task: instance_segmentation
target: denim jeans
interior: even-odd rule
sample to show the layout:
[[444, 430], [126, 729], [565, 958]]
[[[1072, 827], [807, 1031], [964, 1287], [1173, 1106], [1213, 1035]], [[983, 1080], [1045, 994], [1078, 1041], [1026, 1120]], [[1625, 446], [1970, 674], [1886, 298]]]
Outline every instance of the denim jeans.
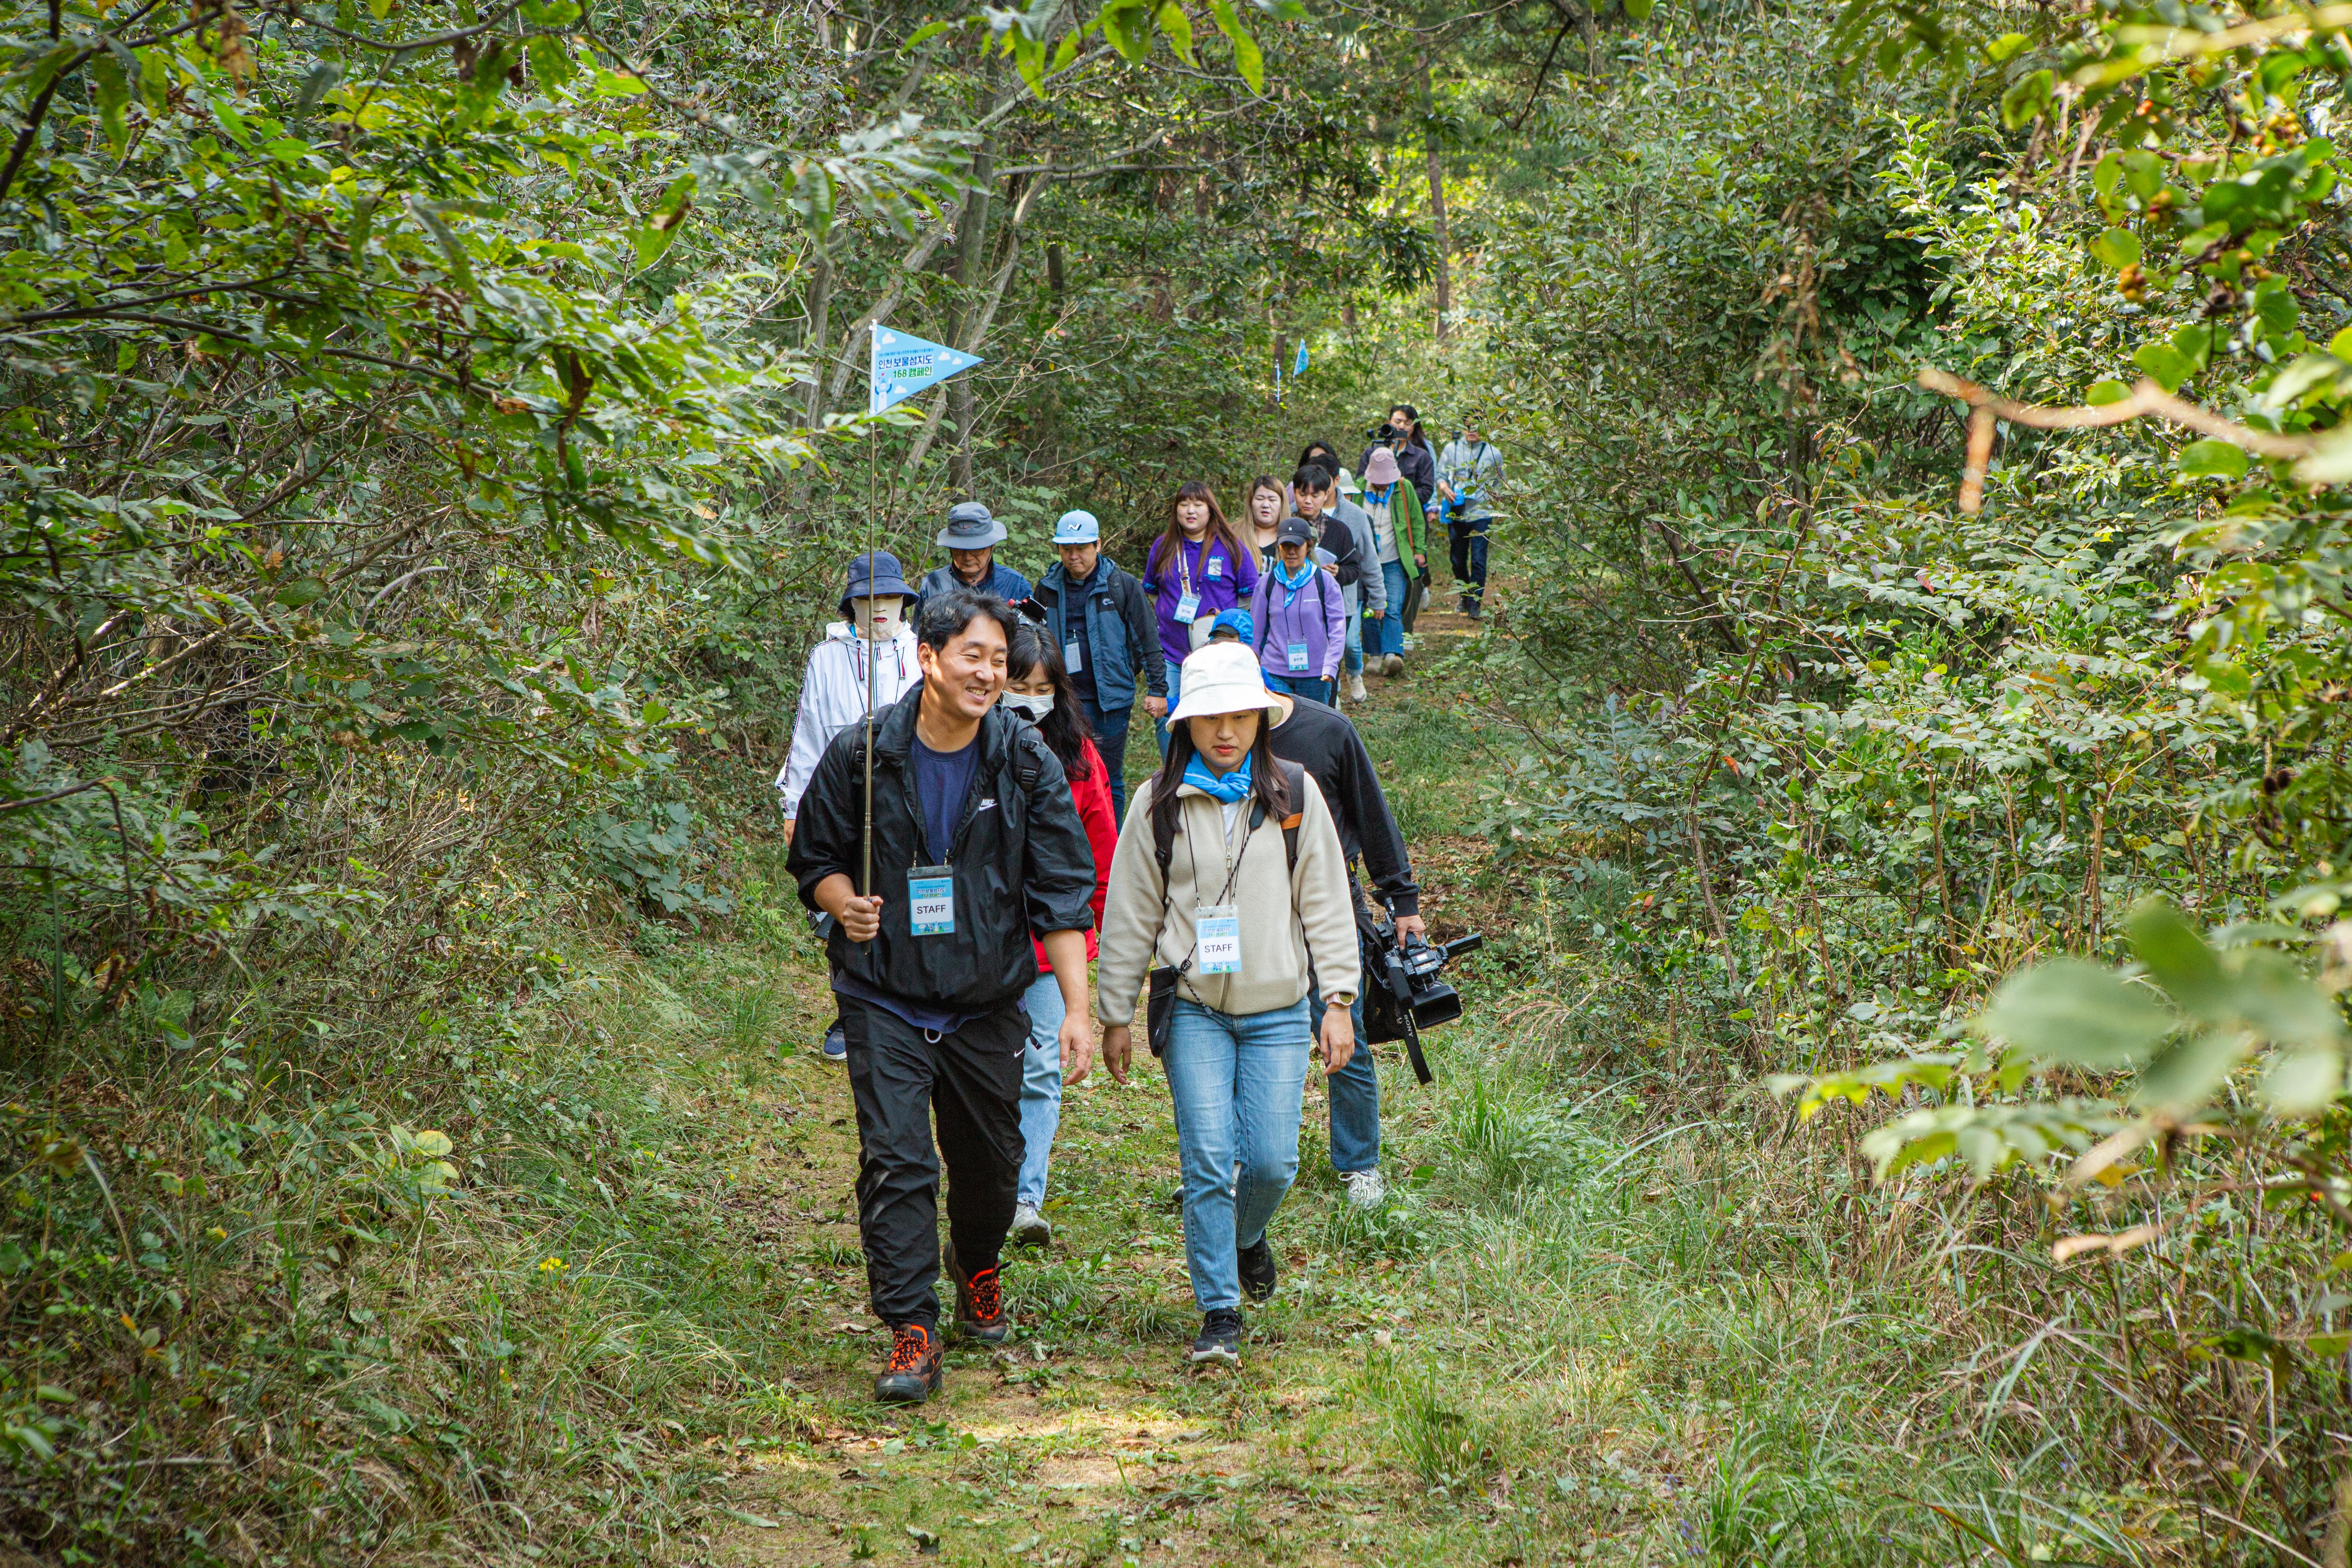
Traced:
[[1402, 563], [1382, 563], [1381, 568], [1387, 590], [1388, 611], [1370, 626], [1370, 651], [1378, 657], [1402, 653], [1404, 630], [1402, 606], [1406, 604], [1409, 585]]
[[1093, 700], [1082, 696], [1081, 700], [1096, 747], [1108, 772], [1108, 781], [1112, 796], [1115, 822], [1123, 823], [1126, 800], [1126, 752], [1131, 728], [1132, 707], [1104, 712]]
[[1016, 1203], [1039, 1208], [1045, 1201], [1052, 1145], [1058, 1128], [1063, 1089], [1058, 1036], [1066, 1008], [1055, 976], [1049, 971], [1040, 975], [1023, 997], [1030, 1026], [1024, 1052], [1019, 1115], [1024, 1150], [1016, 1190]]
[[[1365, 1034], [1365, 999], [1360, 989], [1349, 1009], [1356, 1040], [1354, 1052], [1341, 1070], [1326, 1078], [1329, 1128], [1329, 1151], [1333, 1169], [1343, 1173], [1378, 1169], [1381, 1142], [1380, 1100], [1376, 1067]], [[1319, 1022], [1323, 1013], [1318, 987], [1309, 994], [1310, 1019]]]
[[1448, 521], [1450, 566], [1462, 596], [1481, 600], [1487, 577], [1489, 518], [1470, 521]]
[[[1167, 713], [1174, 713], [1180, 700], [1181, 679], [1181, 666], [1177, 661], [1166, 659], [1163, 653], [1163, 660], [1167, 682]], [[1153, 722], [1154, 735], [1161, 756], [1165, 758], [1170, 745], [1170, 737], [1164, 714]]]
[[1362, 608], [1360, 604], [1349, 610], [1347, 625], [1347, 641], [1342, 668], [1347, 673], [1357, 674], [1362, 671], [1364, 652], [1363, 631], [1364, 623]]
[[1168, 1079], [1179, 1142], [1187, 1261], [1196, 1303], [1202, 1312], [1241, 1305], [1237, 1249], [1258, 1242], [1297, 1173], [1298, 1132], [1310, 1043], [1307, 1003], [1249, 1016], [1223, 1015], [1180, 996], [1175, 1005], [1163, 1066]]
[[1264, 673], [1264, 679], [1269, 689], [1309, 699], [1327, 706], [1336, 706], [1336, 680], [1299, 676], [1287, 676]]

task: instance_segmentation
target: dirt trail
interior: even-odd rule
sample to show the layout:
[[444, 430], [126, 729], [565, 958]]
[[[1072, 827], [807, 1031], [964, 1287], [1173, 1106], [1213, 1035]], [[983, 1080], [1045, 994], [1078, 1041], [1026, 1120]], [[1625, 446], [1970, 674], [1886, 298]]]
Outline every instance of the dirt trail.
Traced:
[[[1067, 1092], [1048, 1210], [1056, 1230], [1051, 1248], [1008, 1252], [1005, 1275], [1017, 1335], [1003, 1350], [951, 1349], [945, 1394], [922, 1409], [893, 1413], [866, 1399], [885, 1341], [866, 1310], [852, 1204], [856, 1138], [845, 1076], [803, 1051], [777, 1085], [809, 1131], [789, 1170], [751, 1170], [740, 1201], [765, 1205], [762, 1232], [800, 1277], [800, 1309], [778, 1328], [805, 1348], [804, 1369], [726, 1455], [735, 1525], [714, 1544], [716, 1560], [742, 1568], [912, 1560], [966, 1564], [1355, 1563], [1379, 1560], [1412, 1489], [1381, 1460], [1380, 1404], [1363, 1398], [1392, 1346], [1416, 1335], [1412, 1270], [1367, 1245], [1365, 1219], [1347, 1210], [1327, 1157], [1327, 1105], [1318, 1082], [1307, 1091], [1300, 1178], [1273, 1227], [1285, 1278], [1274, 1301], [1253, 1311], [1242, 1369], [1196, 1373], [1180, 1354], [1198, 1323], [1184, 1273], [1172, 1129], [1162, 1079], [1147, 1059], [1124, 1089], [1099, 1073]], [[1383, 1120], [1391, 1152], [1436, 1136], [1435, 1105], [1383, 1048]], [[1425, 695], [1412, 672], [1393, 682], [1373, 678], [1368, 731]], [[814, 1040], [822, 993], [815, 976], [792, 977], [799, 1005], [786, 1034]], [[1423, 657], [1474, 630], [1461, 616], [1423, 615], [1417, 634]]]

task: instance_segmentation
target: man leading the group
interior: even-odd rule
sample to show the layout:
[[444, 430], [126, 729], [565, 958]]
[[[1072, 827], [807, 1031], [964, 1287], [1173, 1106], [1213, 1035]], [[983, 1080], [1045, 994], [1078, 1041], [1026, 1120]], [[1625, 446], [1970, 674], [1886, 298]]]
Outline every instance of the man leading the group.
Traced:
[[1018, 1112], [1027, 1026], [1020, 998], [1039, 975], [1033, 936], [1043, 945], [1066, 1010], [1057, 1042], [1066, 1083], [1083, 1079], [1091, 1058], [1085, 940], [1097, 879], [1092, 852], [1060, 763], [1032, 726], [999, 704], [1015, 616], [1003, 599], [957, 587], [926, 600], [917, 622], [921, 683], [879, 717], [872, 736], [871, 886], [865, 886], [866, 727], [851, 726], [828, 746], [803, 796], [787, 862], [804, 904], [834, 917], [827, 954], [845, 1030], [861, 1145], [857, 1195], [872, 1311], [893, 1331], [893, 1350], [874, 1390], [878, 1401], [920, 1404], [940, 1387], [938, 1188], [945, 1162], [956, 1327], [983, 1342], [1001, 1342], [1009, 1331], [996, 1268], [1013, 1214], [1024, 1142]]
[[993, 560], [993, 548], [1009, 538], [1008, 530], [979, 501], [964, 501], [950, 507], [946, 525], [936, 537], [935, 543], [948, 552], [950, 563], [929, 573], [919, 586], [918, 603], [958, 586], [998, 596], [1012, 605], [1030, 596], [1034, 587], [1022, 574]]
[[1046, 608], [1052, 639], [1078, 688], [1093, 741], [1108, 771], [1115, 818], [1123, 822], [1126, 798], [1125, 759], [1134, 702], [1144, 693], [1166, 702], [1167, 679], [1152, 600], [1139, 581], [1100, 555], [1098, 520], [1089, 511], [1076, 510], [1064, 513], [1055, 525], [1054, 542], [1061, 559], [1038, 583], [1034, 598]]
[[1475, 422], [1465, 423], [1459, 437], [1447, 444], [1437, 463], [1437, 496], [1446, 521], [1452, 573], [1462, 590], [1461, 611], [1474, 620], [1481, 616], [1488, 564], [1488, 532], [1494, 515], [1490, 499], [1493, 488], [1504, 481], [1503, 459]]
[[[1354, 724], [1332, 708], [1278, 696], [1286, 710], [1269, 738], [1274, 756], [1300, 764], [1314, 777], [1336, 823], [1348, 868], [1350, 901], [1357, 912], [1365, 980], [1352, 1005], [1358, 1049], [1328, 1081], [1330, 1156], [1352, 1205], [1373, 1206], [1383, 1201], [1386, 1187], [1379, 1167], [1381, 1142], [1379, 1084], [1364, 1031], [1362, 990], [1380, 971], [1365, 927], [1369, 911], [1354, 869], [1360, 858], [1381, 902], [1390, 912], [1400, 946], [1407, 935], [1426, 933], [1419, 910], [1419, 892], [1401, 831], [1381, 787], [1372, 760]], [[1320, 1016], [1319, 994], [1310, 1005], [1309, 1016]]]

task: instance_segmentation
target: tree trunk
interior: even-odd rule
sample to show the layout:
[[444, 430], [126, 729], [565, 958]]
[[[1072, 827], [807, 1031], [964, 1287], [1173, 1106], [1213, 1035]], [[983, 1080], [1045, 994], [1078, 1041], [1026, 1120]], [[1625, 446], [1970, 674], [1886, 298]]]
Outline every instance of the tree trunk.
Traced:
[[[966, 323], [972, 312], [968, 296], [983, 253], [992, 209], [993, 143], [983, 144], [973, 163], [974, 188], [966, 200], [952, 274], [955, 302], [950, 316], [948, 342], [961, 345], [966, 338]], [[975, 405], [969, 376], [960, 376], [949, 384], [949, 409], [954, 426], [955, 444], [952, 458], [952, 483], [959, 499], [971, 499], [974, 485], [971, 447]]]
[[1045, 263], [1048, 287], [1058, 301], [1066, 288], [1063, 247], [1057, 241], [1047, 245], [1045, 255]]
[[[1436, 249], [1435, 280], [1436, 335], [1441, 342], [1448, 337], [1448, 320], [1453, 307], [1450, 271], [1450, 237], [1444, 190], [1444, 167], [1438, 132], [1433, 128], [1424, 131], [1427, 169]], [[1423, 56], [1421, 64], [1424, 111], [1433, 115], [1435, 110], [1427, 56]]]

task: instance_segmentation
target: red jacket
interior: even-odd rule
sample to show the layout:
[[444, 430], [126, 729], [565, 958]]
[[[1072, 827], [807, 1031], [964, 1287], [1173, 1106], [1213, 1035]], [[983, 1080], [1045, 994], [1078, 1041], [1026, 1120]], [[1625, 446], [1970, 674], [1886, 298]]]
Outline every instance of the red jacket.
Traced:
[[[1091, 960], [1097, 957], [1110, 868], [1119, 829], [1114, 812], [1106, 765], [1090, 740], [1081, 737], [1088, 776], [1071, 784], [1073, 802], [1089, 841], [1096, 866], [1096, 886], [1090, 901], [1095, 924], [1087, 933], [1087, 957]], [[1050, 973], [1050, 966], [1041, 942], [1033, 938], [1040, 974]]]

